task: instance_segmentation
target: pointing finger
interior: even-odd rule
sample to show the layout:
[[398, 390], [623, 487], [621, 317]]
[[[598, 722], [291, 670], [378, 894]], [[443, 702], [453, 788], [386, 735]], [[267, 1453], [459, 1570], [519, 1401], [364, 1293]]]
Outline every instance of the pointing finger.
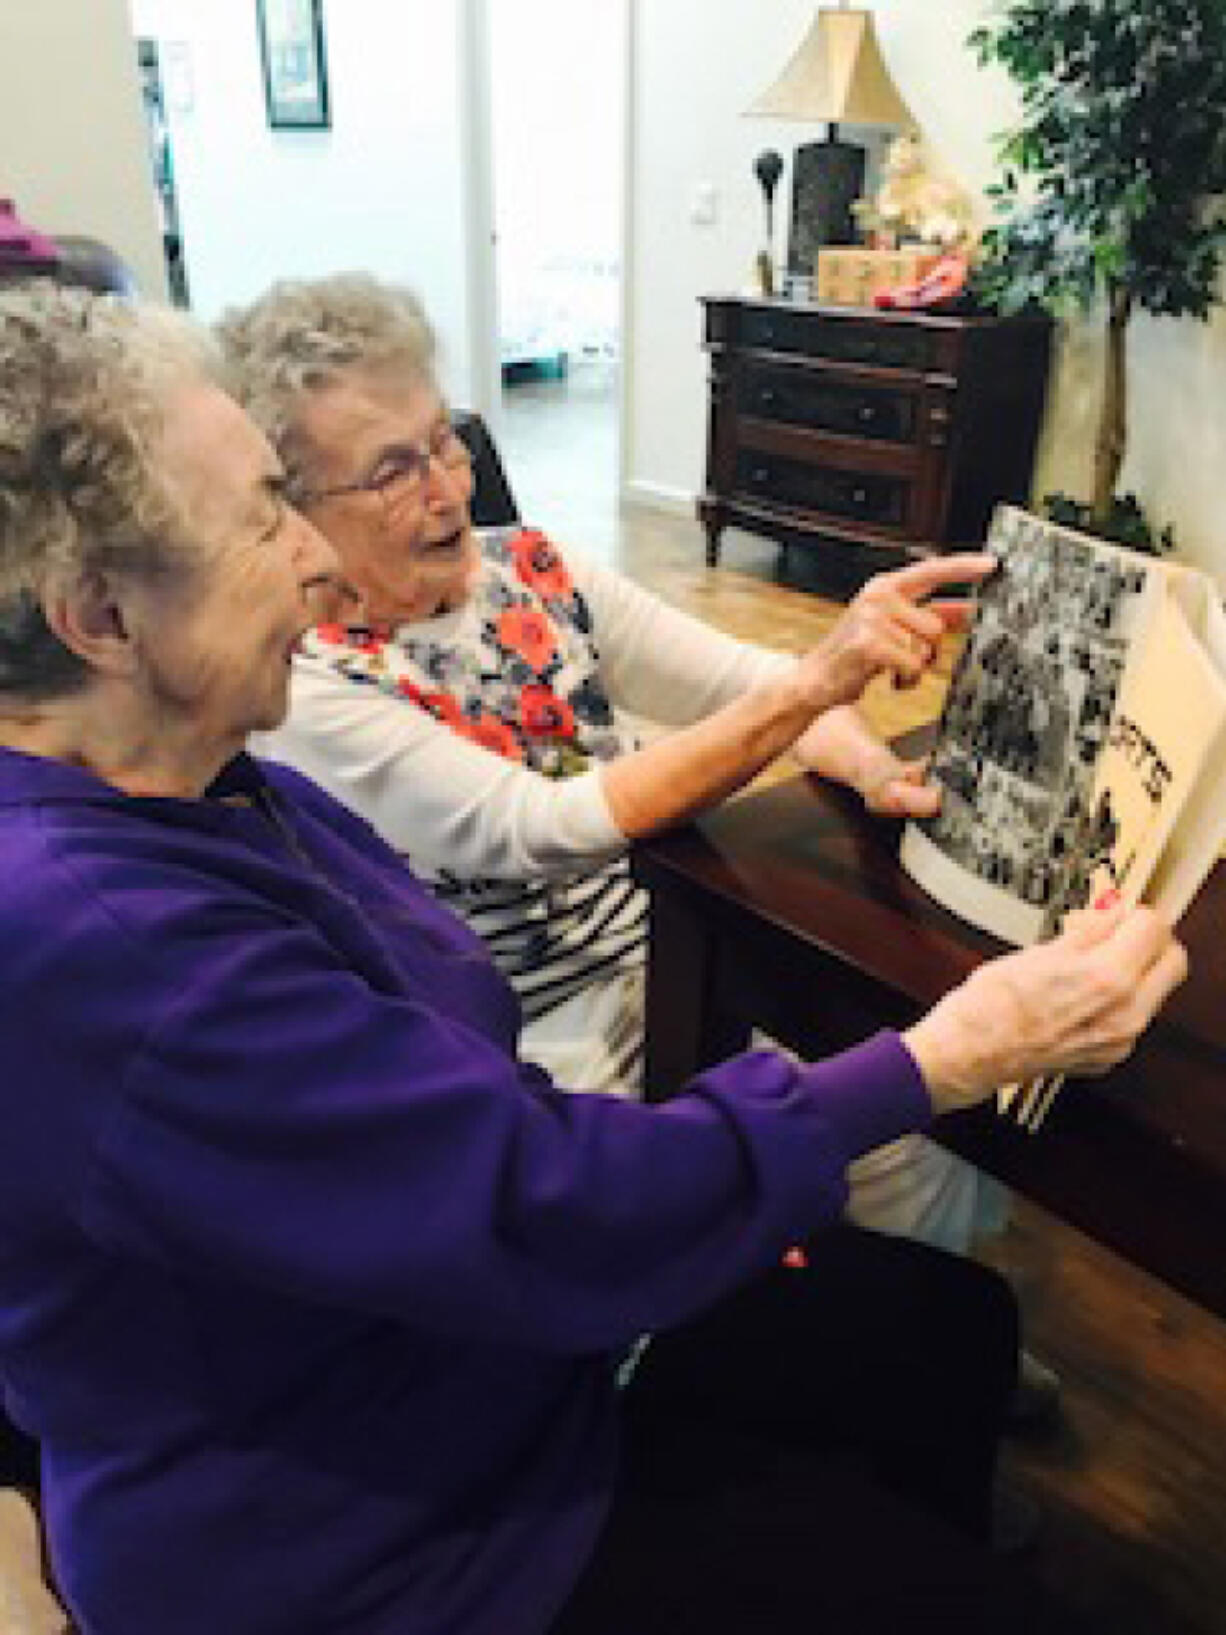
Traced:
[[989, 553], [979, 552], [928, 557], [882, 576], [878, 582], [888, 581], [894, 590], [912, 599], [925, 596], [944, 585], [983, 581], [998, 568], [998, 559]]

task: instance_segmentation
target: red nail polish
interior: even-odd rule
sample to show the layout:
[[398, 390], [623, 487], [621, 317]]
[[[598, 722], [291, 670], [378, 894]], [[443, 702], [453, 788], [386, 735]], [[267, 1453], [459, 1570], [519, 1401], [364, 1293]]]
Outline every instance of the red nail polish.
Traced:
[[1105, 910], [1114, 906], [1121, 900], [1119, 891], [1114, 888], [1108, 888], [1102, 892], [1092, 905], [1095, 910]]
[[789, 1269], [805, 1269], [808, 1265], [807, 1255], [801, 1247], [793, 1247], [786, 1251], [782, 1258], [782, 1264]]

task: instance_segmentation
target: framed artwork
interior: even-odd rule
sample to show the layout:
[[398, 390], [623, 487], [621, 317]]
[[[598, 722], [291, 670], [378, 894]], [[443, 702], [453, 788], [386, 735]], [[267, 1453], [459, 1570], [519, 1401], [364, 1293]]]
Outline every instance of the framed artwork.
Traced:
[[257, 19], [263, 66], [268, 123], [273, 129], [317, 129], [330, 127], [330, 118], [321, 7], [321, 0], [257, 0]]

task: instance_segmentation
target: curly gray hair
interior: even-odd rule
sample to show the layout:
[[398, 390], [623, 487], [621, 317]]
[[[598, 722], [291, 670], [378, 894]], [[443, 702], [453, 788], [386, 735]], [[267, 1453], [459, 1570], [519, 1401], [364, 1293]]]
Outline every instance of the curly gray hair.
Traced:
[[207, 337], [175, 314], [37, 280], [0, 291], [0, 692], [38, 700], [77, 690], [88, 677], [86, 665], [57, 639], [43, 615], [43, 596], [50, 584], [94, 573], [137, 576], [166, 573], [182, 561], [191, 536], [182, 505], [159, 468], [158, 453], [167, 398], [179, 386], [212, 375]]
[[435, 336], [421, 302], [413, 292], [360, 273], [342, 273], [314, 280], [280, 280], [250, 306], [227, 310], [215, 330], [228, 366], [228, 387], [268, 437], [292, 475], [301, 478], [312, 451], [298, 419], [305, 395], [326, 389], [351, 371], [392, 371], [433, 382], [436, 352]]

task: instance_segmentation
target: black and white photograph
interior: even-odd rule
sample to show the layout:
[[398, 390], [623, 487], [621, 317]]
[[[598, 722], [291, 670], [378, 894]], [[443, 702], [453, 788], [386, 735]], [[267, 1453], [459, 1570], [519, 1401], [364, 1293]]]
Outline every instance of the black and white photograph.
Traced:
[[1097, 549], [1058, 528], [1014, 510], [1000, 510], [986, 547], [1000, 559], [1000, 569], [982, 590], [976, 624], [958, 663], [945, 708], [941, 742], [931, 770], [944, 789], [941, 812], [924, 826], [929, 839], [956, 865], [1046, 914], [1060, 909], [1069, 893], [1097, 757], [1109, 726], [1147, 578], [1145, 568]]

